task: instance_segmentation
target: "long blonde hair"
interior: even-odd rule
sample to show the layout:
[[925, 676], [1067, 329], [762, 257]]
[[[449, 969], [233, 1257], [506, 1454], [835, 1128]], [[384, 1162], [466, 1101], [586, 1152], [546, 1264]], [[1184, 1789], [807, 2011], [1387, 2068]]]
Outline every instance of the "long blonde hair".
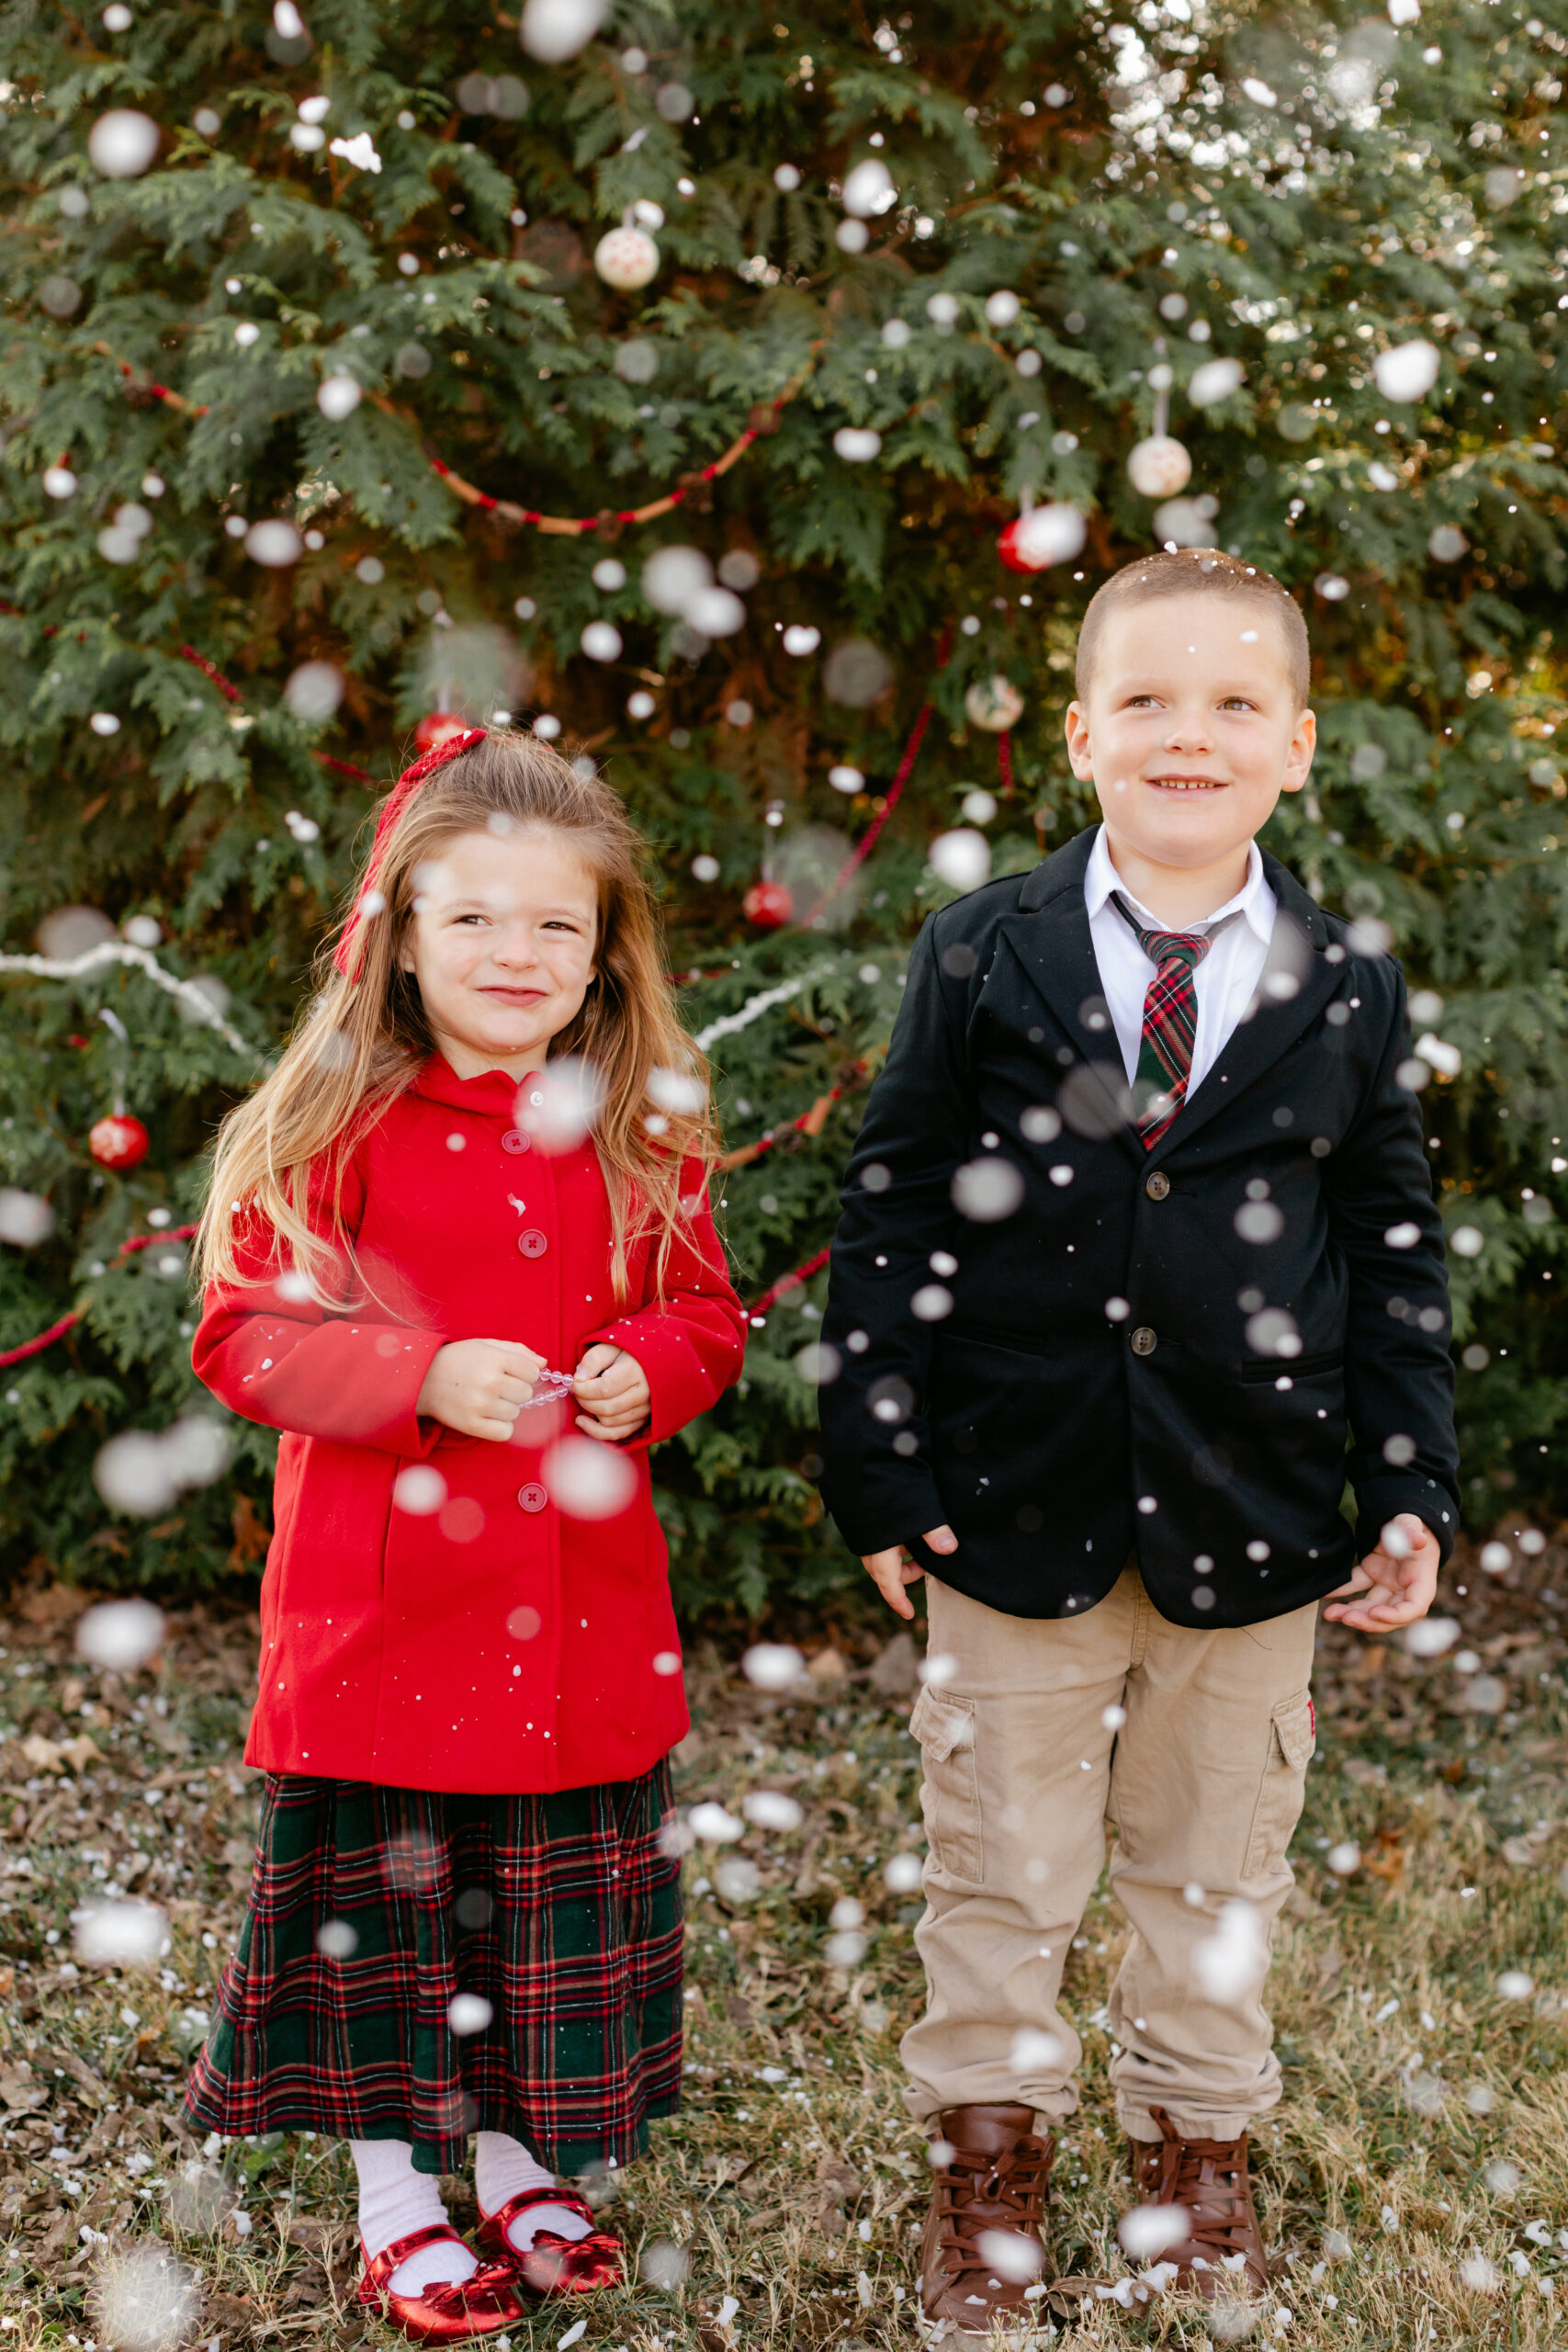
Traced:
[[[366, 885], [356, 885], [339, 940], [346, 974], [324, 947], [315, 975], [317, 989], [276, 1069], [220, 1128], [197, 1246], [205, 1282], [239, 1283], [239, 1236], [258, 1219], [272, 1229], [276, 1260], [324, 1302], [341, 1303], [345, 1267], [360, 1281], [341, 1211], [345, 1168], [353, 1149], [435, 1050], [415, 979], [398, 962], [413, 915], [417, 874], [456, 834], [516, 826], [564, 832], [598, 881], [597, 978], [574, 1018], [550, 1041], [552, 1055], [579, 1055], [597, 1069], [604, 1092], [592, 1134], [609, 1199], [614, 1238], [612, 1281], [617, 1299], [628, 1295], [627, 1246], [655, 1235], [654, 1280], [660, 1290], [676, 1236], [689, 1233], [693, 1203], [682, 1200], [682, 1165], [695, 1157], [706, 1177], [719, 1148], [707, 1102], [706, 1065], [677, 1019], [641, 842], [614, 789], [530, 734], [493, 733], [447, 761], [412, 792], [388, 830], [373, 878], [383, 906], [354, 922]], [[701, 1108], [673, 1108], [665, 1084], [651, 1134], [649, 1077], [663, 1069], [701, 1080]]]

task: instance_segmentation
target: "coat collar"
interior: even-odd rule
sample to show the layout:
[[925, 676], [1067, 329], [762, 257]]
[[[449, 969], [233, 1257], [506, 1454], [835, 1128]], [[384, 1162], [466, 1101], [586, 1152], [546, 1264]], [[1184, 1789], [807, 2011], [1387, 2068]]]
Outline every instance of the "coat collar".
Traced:
[[[1217, 1061], [1153, 1151], [1145, 1153], [1130, 1125], [1118, 1131], [1140, 1165], [1152, 1166], [1179, 1148], [1270, 1067], [1318, 1013], [1345, 977], [1346, 963], [1326, 958], [1332, 937], [1322, 911], [1285, 866], [1269, 850], [1260, 850], [1264, 876], [1275, 898], [1278, 910], [1269, 956], [1255, 997]], [[1099, 828], [1088, 828], [1035, 867], [1023, 881], [1014, 915], [1001, 922], [1000, 931], [1085, 1060], [1112, 1066], [1104, 1075], [1107, 1088], [1119, 1092], [1125, 1083], [1120, 1050], [1104, 1001], [1086, 904], [1085, 879]]]
[[526, 1080], [515, 1080], [503, 1070], [491, 1069], [467, 1080], [458, 1077], [440, 1053], [432, 1055], [421, 1067], [407, 1090], [424, 1100], [453, 1109], [482, 1116], [512, 1115], [516, 1094]]

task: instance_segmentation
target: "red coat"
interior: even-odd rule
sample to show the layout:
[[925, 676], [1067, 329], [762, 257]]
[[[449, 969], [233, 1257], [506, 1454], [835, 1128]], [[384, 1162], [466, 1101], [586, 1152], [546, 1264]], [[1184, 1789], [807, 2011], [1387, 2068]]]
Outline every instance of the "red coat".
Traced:
[[[592, 1146], [548, 1158], [513, 1125], [514, 1082], [501, 1071], [461, 1081], [435, 1057], [354, 1153], [344, 1191], [344, 1218], [373, 1295], [353, 1310], [325, 1310], [267, 1273], [266, 1235], [255, 1238], [255, 1286], [209, 1292], [192, 1351], [197, 1374], [237, 1414], [283, 1431], [275, 1490], [275, 1530], [263, 1586], [260, 1689], [245, 1757], [265, 1770], [472, 1793], [542, 1792], [625, 1779], [650, 1769], [688, 1727], [663, 1534], [651, 1504], [648, 1449], [711, 1406], [739, 1372], [747, 1328], [705, 1202], [694, 1221], [701, 1250], [672, 1249], [661, 1307], [651, 1295], [647, 1244], [630, 1250], [630, 1298], [617, 1313], [610, 1285], [611, 1227], [605, 1186]], [[651, 1419], [620, 1451], [636, 1463], [636, 1495], [615, 1516], [595, 1521], [565, 1515], [540, 1483], [541, 1450], [573, 1424], [567, 1406], [525, 1409], [509, 1443], [469, 1439], [414, 1412], [426, 1368], [444, 1343], [474, 1337], [519, 1340], [570, 1374], [592, 1341], [611, 1340], [636, 1354], [650, 1383]], [[419, 1462], [440, 1471], [447, 1497], [434, 1514], [410, 1512], [392, 1498], [398, 1474]]]

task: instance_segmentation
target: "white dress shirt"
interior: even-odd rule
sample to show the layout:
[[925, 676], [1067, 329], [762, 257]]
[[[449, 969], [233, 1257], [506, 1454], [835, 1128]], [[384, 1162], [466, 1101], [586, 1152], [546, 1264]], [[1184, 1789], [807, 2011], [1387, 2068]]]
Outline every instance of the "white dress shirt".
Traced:
[[[1202, 934], [1233, 912], [1243, 920], [1227, 923], [1195, 970], [1197, 1013], [1194, 1049], [1187, 1092], [1190, 1099], [1212, 1069], [1244, 1016], [1261, 978], [1274, 928], [1278, 902], [1265, 879], [1260, 854], [1255, 842], [1249, 844], [1247, 878], [1241, 890], [1206, 919], [1179, 927], [1189, 934]], [[1173, 930], [1142, 904], [1119, 876], [1109, 853], [1103, 823], [1094, 840], [1085, 876], [1086, 905], [1102, 988], [1121, 1047], [1129, 1085], [1134, 1080], [1141, 1051], [1144, 1001], [1157, 969], [1111, 897], [1119, 891], [1146, 930]]]

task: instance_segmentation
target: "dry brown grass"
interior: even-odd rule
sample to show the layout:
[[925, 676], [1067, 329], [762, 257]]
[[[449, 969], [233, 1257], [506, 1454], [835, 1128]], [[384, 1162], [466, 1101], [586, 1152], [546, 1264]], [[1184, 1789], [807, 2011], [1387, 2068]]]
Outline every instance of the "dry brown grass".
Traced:
[[[1568, 1576], [1568, 1555], [1554, 1544], [1520, 1582], [1470, 1577], [1440, 1604], [1461, 1618], [1502, 1711], [1466, 1707], [1474, 1679], [1331, 1632], [1319, 1653], [1320, 1746], [1271, 1986], [1288, 2093], [1257, 2153], [1276, 2291], [1251, 2319], [1252, 2340], [1321, 2352], [1477, 2345], [1535, 2352], [1568, 2344], [1568, 2100], [1563, 2092], [1568, 1723], [1551, 1589]], [[327, 2352], [357, 2337], [349, 2165], [339, 2146], [300, 2136], [205, 2159], [175, 2122], [184, 2057], [238, 1921], [256, 1792], [237, 1760], [254, 1653], [252, 1621], [197, 1612], [178, 1619], [157, 1665], [125, 1680], [85, 1673], [73, 1657], [71, 1596], [35, 1591], [0, 1630], [5, 1990], [0, 2032], [0, 2346], [100, 2344], [93, 2281], [118, 2247], [156, 2237], [191, 2266], [200, 2300], [186, 2341]], [[919, 1845], [918, 1769], [895, 1650], [873, 1679], [877, 1635], [841, 1628], [800, 1699], [767, 1696], [706, 1653], [692, 1673], [696, 1729], [680, 1760], [682, 1802], [784, 1788], [805, 1807], [803, 1826], [690, 1857], [689, 2104], [625, 2180], [615, 2212], [630, 2241], [684, 2249], [686, 2281], [606, 2299], [590, 2313], [582, 2348], [888, 2346], [914, 2342], [914, 2256], [926, 2190], [922, 2149], [900, 2109], [896, 2036], [920, 1996], [909, 1931], [916, 1903], [884, 1884], [889, 1853]], [[1066, 1990], [1087, 2042], [1082, 2106], [1057, 2162], [1053, 2254], [1066, 2270], [1108, 2282], [1130, 2277], [1113, 2233], [1125, 2198], [1098, 2014], [1122, 1942], [1119, 1917], [1097, 1896]], [[109, 1880], [162, 1903], [173, 1929], [166, 1971], [70, 1971], [70, 1912]], [[1069, 2318], [1042, 2321], [1062, 2346], [1199, 2345], [1223, 2333], [1210, 2315], [1157, 2297], [1130, 2309], [1091, 2293]], [[864, 1903], [868, 1948], [851, 1971], [826, 1961], [829, 1910], [843, 1894]], [[741, 1904], [695, 1891], [722, 1852], [756, 1860], [761, 1891]], [[550, 2308], [514, 2331], [513, 2348], [555, 2346], [576, 2314]], [[1351, 1837], [1367, 1860], [1346, 1883], [1328, 1876], [1325, 1848]], [[1505, 1971], [1529, 1974], [1528, 1995], [1500, 1994]], [[469, 2191], [453, 2185], [458, 2223], [473, 2216]]]

